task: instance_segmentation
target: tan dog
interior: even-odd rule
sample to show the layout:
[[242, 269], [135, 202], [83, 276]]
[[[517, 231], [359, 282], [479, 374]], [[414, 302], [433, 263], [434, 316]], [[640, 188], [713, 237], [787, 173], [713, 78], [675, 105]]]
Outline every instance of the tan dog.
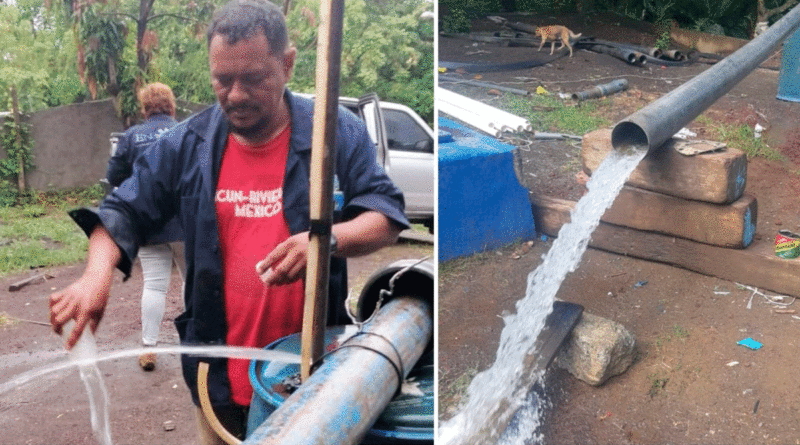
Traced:
[[572, 57], [572, 47], [570, 43], [570, 39], [579, 38], [582, 34], [575, 34], [565, 26], [557, 25], [549, 25], [551, 26], [537, 27], [535, 35], [541, 37], [541, 42], [537, 51], [540, 51], [547, 40], [552, 40], [550, 54], [552, 55], [554, 50], [554, 46], [557, 40], [560, 40], [562, 44], [560, 49], [563, 49], [565, 45], [569, 50], [569, 56]]

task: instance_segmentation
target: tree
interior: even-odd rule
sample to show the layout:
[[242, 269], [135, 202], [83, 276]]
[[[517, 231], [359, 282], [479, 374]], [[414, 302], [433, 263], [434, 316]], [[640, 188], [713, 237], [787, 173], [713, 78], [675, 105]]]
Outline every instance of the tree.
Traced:
[[[343, 28], [340, 86], [341, 95], [356, 96], [369, 92], [375, 92], [384, 100], [400, 102], [414, 108], [416, 112], [431, 122], [433, 115], [433, 24], [431, 20], [420, 19], [421, 13], [432, 8], [432, 3], [420, 0], [382, 2], [358, 0], [347, 0]], [[294, 0], [287, 18], [291, 41], [299, 49], [291, 87], [297, 91], [313, 93], [315, 79], [317, 32], [316, 16], [319, 0]]]
[[777, 15], [782, 15], [794, 6], [800, 3], [800, 0], [781, 0], [770, 2], [774, 6], [770, 8], [766, 7], [767, 0], [757, 0], [757, 9], [758, 17], [757, 22], [762, 23], [770, 23], [770, 19]]

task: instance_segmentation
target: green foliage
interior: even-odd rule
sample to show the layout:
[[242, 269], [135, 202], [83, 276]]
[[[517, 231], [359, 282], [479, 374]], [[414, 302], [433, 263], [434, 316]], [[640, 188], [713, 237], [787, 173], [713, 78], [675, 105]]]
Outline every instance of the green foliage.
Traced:
[[498, 12], [503, 9], [500, 0], [438, 0], [439, 10], [445, 12], [441, 20], [447, 20], [447, 15], [459, 10], [471, 18], [478, 17], [489, 13]]
[[[431, 123], [433, 114], [433, 31], [431, 21], [422, 21], [418, 16], [431, 5], [421, 0], [390, 3], [368, 2], [361, 0], [348, 0], [344, 19], [340, 82], [340, 94], [344, 96], [359, 96], [368, 92], [376, 92], [382, 100], [405, 103]], [[300, 0], [292, 2], [292, 9], [287, 18], [291, 40], [298, 49], [298, 55], [289, 88], [301, 92], [313, 93], [316, 80], [316, 60], [317, 28], [308, 17], [316, 17], [318, 6], [316, 0]]]
[[[80, 17], [80, 28], [79, 33], [81, 41], [86, 45], [84, 58], [87, 71], [100, 85], [105, 86], [118, 83], [118, 78], [112, 78], [113, 73], [118, 75], [124, 69], [121, 65], [121, 58], [125, 45], [127, 29], [123, 22], [105, 14], [99, 15], [94, 6], [90, 5], [83, 12]], [[110, 66], [113, 62], [115, 66], [116, 73], [112, 72]]]
[[442, 18], [442, 31], [447, 34], [466, 33], [470, 31], [470, 22], [464, 10], [460, 9], [454, 9]]
[[[27, 171], [33, 168], [32, 141], [29, 125], [22, 123], [18, 129], [12, 118], [8, 117], [2, 120], [2, 127], [0, 131], [0, 148], [4, 151], [6, 156], [0, 160], [0, 207], [8, 206], [16, 204], [20, 198], [19, 191], [16, 184], [19, 173], [19, 160], [22, 159], [25, 170]], [[19, 138], [16, 136], [19, 131]]]

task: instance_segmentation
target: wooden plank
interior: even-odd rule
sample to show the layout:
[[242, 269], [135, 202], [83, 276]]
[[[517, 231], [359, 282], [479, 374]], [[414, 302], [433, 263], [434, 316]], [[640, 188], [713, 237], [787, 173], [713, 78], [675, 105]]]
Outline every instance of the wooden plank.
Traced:
[[[682, 198], [721, 204], [734, 202], [742, 196], [745, 187], [747, 163], [746, 155], [738, 149], [729, 147], [723, 151], [701, 154], [694, 156], [685, 156], [675, 151], [672, 145], [676, 140], [672, 139], [659, 149], [651, 151], [640, 163], [625, 184]], [[589, 174], [594, 171], [613, 148], [611, 144], [611, 129], [602, 129], [584, 135], [581, 154], [584, 170]]]
[[[669, 264], [703, 274], [713, 276], [791, 296], [800, 297], [800, 261], [776, 257], [774, 253], [774, 239], [755, 240], [747, 249], [732, 249], [709, 245], [662, 234], [642, 231], [601, 222], [593, 234], [589, 243], [590, 247], [610, 252], [647, 260]], [[562, 225], [569, 220], [574, 202], [540, 197], [534, 201], [537, 229], [550, 236], [556, 236]]]
[[744, 195], [738, 200], [730, 204], [724, 205], [684, 199], [646, 190], [626, 186], [621, 191], [611, 207], [607, 210], [601, 220], [605, 222], [641, 230], [658, 232], [708, 244], [734, 248], [745, 248], [752, 242], [755, 234], [757, 215], [757, 200], [749, 195]]

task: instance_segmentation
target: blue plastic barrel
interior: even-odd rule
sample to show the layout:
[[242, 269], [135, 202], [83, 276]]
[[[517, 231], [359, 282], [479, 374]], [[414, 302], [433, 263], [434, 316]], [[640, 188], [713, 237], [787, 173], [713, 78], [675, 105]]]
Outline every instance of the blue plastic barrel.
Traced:
[[[412, 382], [419, 390], [412, 393], [398, 394], [389, 404], [363, 440], [361, 445], [420, 445], [433, 443], [433, 406], [434, 402], [433, 379], [433, 352], [429, 351], [423, 355], [407, 377], [406, 382]], [[299, 364], [273, 363], [253, 360], [250, 364], [249, 377], [254, 390], [254, 396], [250, 407], [247, 432], [253, 431], [290, 396], [284, 383], [289, 378], [300, 374]], [[355, 326], [336, 326], [327, 329], [325, 335], [325, 351], [330, 352], [338, 348], [341, 339], [355, 333]], [[277, 340], [264, 349], [289, 352], [299, 354], [301, 349], [301, 334], [294, 334]]]
[[795, 102], [800, 102], [800, 28], [794, 34], [785, 41], [782, 52], [782, 60], [777, 98], [783, 100]]

